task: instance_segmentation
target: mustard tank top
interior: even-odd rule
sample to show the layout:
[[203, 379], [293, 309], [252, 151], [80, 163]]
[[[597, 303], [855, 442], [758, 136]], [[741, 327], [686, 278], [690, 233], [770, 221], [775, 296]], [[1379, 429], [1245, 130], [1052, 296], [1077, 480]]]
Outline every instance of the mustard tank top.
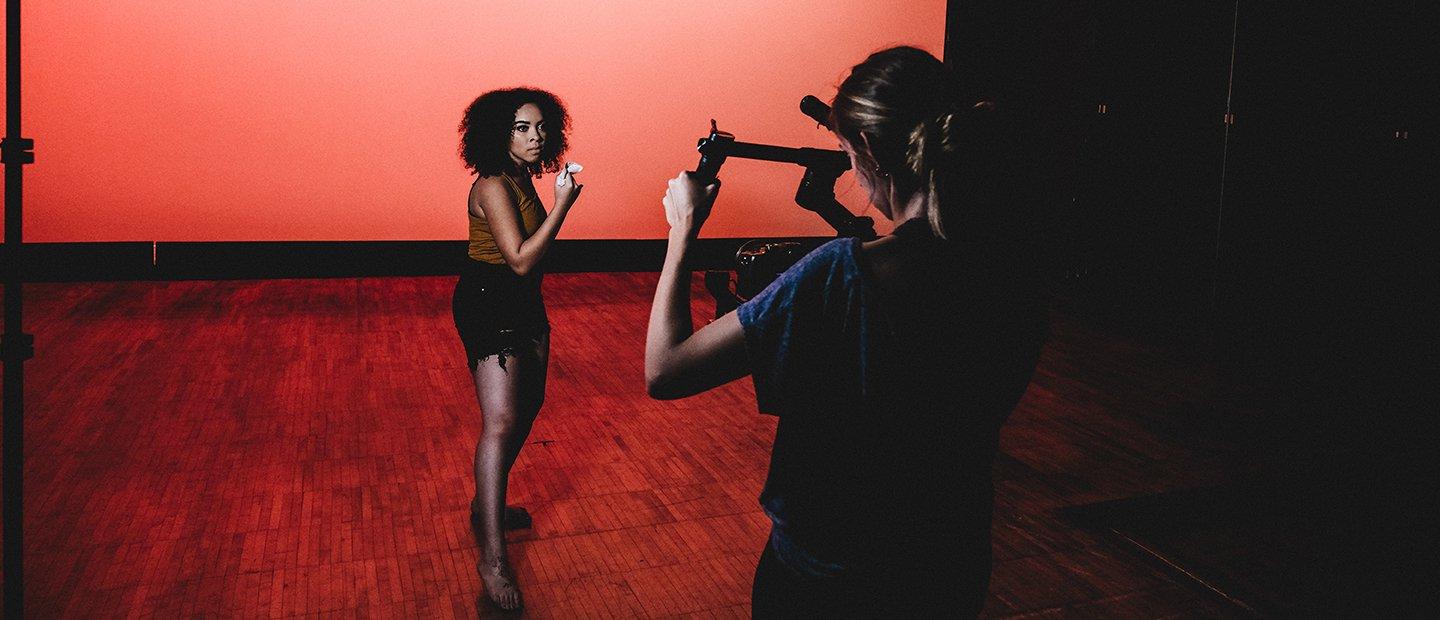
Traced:
[[[519, 213], [526, 238], [534, 234], [543, 220], [544, 214], [532, 184], [523, 185], [508, 173], [502, 173], [501, 176]], [[468, 254], [471, 259], [498, 265], [505, 264], [486, 219], [469, 213], [469, 243]]]

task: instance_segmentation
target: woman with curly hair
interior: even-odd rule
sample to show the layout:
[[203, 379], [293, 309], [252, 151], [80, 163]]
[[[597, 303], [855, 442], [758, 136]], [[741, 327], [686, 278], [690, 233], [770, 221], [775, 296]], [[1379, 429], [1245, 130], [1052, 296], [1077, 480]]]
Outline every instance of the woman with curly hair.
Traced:
[[[471, 505], [471, 523], [482, 549], [478, 570], [489, 598], [503, 610], [520, 608], [522, 597], [506, 555], [503, 530], [529, 526], [529, 516], [522, 508], [505, 506], [508, 475], [544, 401], [551, 330], [541, 294], [542, 261], [581, 190], [571, 171], [561, 165], [570, 119], [563, 105], [553, 94], [537, 89], [515, 88], [488, 92], [473, 100], [460, 123], [460, 154], [466, 166], [478, 175], [468, 194], [469, 258], [454, 292], [452, 306], [455, 325], [463, 344], [481, 408], [483, 428], [473, 457], [477, 491]], [[546, 213], [532, 181], [542, 173], [558, 173], [552, 212]]]

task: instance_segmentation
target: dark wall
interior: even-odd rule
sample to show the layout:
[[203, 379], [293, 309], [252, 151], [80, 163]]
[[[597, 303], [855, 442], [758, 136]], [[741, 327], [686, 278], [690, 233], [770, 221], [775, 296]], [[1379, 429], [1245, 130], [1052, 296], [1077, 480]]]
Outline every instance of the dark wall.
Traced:
[[1237, 123], [1231, 137], [1222, 264], [1221, 315], [1243, 349], [1247, 339], [1266, 344], [1249, 348], [1272, 354], [1269, 367], [1300, 367], [1318, 388], [1359, 366], [1374, 346], [1393, 339], [1397, 311], [1416, 302], [1434, 268], [1419, 234], [1434, 229], [1434, 195], [1424, 193], [1436, 173], [1434, 121], [1421, 114], [1439, 100], [1434, 73], [1425, 70], [1421, 31], [1426, 25], [1415, 3], [1335, 7], [1320, 11], [1292, 11], [1282, 6], [1256, 3], [1241, 6], [1235, 77]]
[[1417, 541], [1433, 537], [1435, 524], [1420, 517], [1433, 490], [1433, 435], [1426, 432], [1437, 406], [1430, 388], [1440, 371], [1435, 364], [1432, 290], [1439, 279], [1433, 246], [1436, 164], [1434, 121], [1421, 115], [1440, 101], [1434, 72], [1425, 69], [1427, 30], [1437, 22], [1421, 14], [1419, 3], [1341, 4], [1301, 10], [1281, 4], [1252, 3], [1241, 5], [1235, 76], [1235, 125], [1229, 149], [1218, 317], [1222, 370], [1256, 388], [1248, 394], [1264, 405], [1266, 415], [1249, 426], [1261, 455], [1299, 505], [1312, 510], [1335, 533], [1324, 542], [1331, 558], [1362, 592], [1358, 609], [1390, 607], [1430, 589], [1417, 582]]
[[1213, 286], [1216, 224], [1220, 209], [1225, 148], [1225, 120], [1234, 2], [1206, 1], [1157, 5], [1111, 2], [953, 2], [953, 28], [946, 54], [976, 96], [997, 99], [1028, 117], [1029, 131], [1016, 136], [1034, 148], [1049, 195], [1049, 241], [1063, 297], [1118, 320], [1173, 325], [1194, 321], [1207, 311]]
[[[1436, 378], [1433, 288], [1440, 278], [1435, 257], [1437, 159], [1433, 115], [1440, 82], [1426, 63], [1440, 56], [1429, 42], [1436, 18], [1422, 3], [1306, 3], [1197, 0], [1181, 3], [952, 1], [947, 56], [976, 93], [1010, 100], [1034, 122], [1033, 147], [1049, 154], [1051, 245], [1057, 297], [1081, 315], [1189, 348], [1221, 378], [1210, 415], [1231, 429], [1297, 510], [1312, 514], [1336, 569], [1365, 587], [1336, 589], [1336, 609], [1373, 610], [1407, 598], [1416, 573], [1405, 569], [1419, 531], [1420, 500], [1434, 492], [1428, 465]], [[1226, 406], [1246, 413], [1224, 421]]]
[[[1158, 329], [1202, 334], [1231, 357], [1255, 357], [1254, 371], [1313, 376], [1341, 369], [1310, 353], [1354, 354], [1372, 334], [1347, 327], [1361, 318], [1379, 326], [1379, 307], [1417, 303], [1433, 264], [1422, 241], [1423, 231], [1434, 230], [1433, 195], [1421, 194], [1435, 174], [1434, 122], [1421, 114], [1440, 100], [1433, 73], [1425, 70], [1427, 21], [1418, 3], [1360, 4], [1300, 4], [1199, 0], [1183, 3], [953, 1], [945, 59], [959, 71], [971, 96], [997, 99], [1028, 117], [1027, 129], [1014, 137], [1036, 151], [1049, 194], [1045, 197], [1054, 270], [1061, 298], [1094, 315], [1143, 332]], [[1302, 373], [1284, 367], [1309, 365]]]

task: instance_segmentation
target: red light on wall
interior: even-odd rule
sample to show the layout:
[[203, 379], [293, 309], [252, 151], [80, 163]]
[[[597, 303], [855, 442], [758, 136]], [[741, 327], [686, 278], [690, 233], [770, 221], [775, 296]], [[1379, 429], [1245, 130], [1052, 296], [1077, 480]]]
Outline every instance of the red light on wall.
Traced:
[[[553, 91], [566, 101], [574, 120], [571, 159], [585, 164], [585, 191], [561, 232], [562, 239], [664, 239], [665, 223], [659, 201], [668, 178], [697, 164], [695, 145], [713, 117], [742, 141], [836, 149], [835, 138], [802, 115], [797, 104], [810, 93], [828, 101], [847, 70], [875, 50], [901, 43], [942, 51], [945, 1], [814, 0], [656, 3], [639, 0], [582, 3], [542, 0], [520, 3], [345, 3], [204, 3], [200, 2], [34, 3], [26, 9], [25, 132], [43, 146], [40, 162], [26, 171], [26, 233], [29, 241], [206, 241], [463, 239], [466, 234], [465, 198], [471, 179], [456, 154], [459, 118], [466, 104], [485, 90], [525, 84]], [[802, 172], [797, 166], [735, 160], [722, 173], [726, 184], [704, 236], [739, 237], [834, 234], [822, 220], [792, 203]], [[848, 173], [836, 186], [840, 201], [856, 213], [865, 209], [865, 195]], [[536, 182], [547, 205], [552, 200], [547, 179]]]

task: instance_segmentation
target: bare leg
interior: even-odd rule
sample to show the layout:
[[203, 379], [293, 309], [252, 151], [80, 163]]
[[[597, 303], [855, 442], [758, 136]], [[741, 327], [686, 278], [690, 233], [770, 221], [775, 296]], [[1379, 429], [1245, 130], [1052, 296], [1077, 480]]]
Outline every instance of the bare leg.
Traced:
[[[533, 521], [528, 511], [523, 506], [506, 505], [502, 514], [502, 528], [506, 531], [531, 528]], [[471, 512], [472, 529], [477, 541], [482, 539], [480, 519], [480, 501], [478, 496], [473, 496], [470, 508]]]
[[[548, 372], [549, 334], [545, 334], [534, 343], [533, 360], [539, 360], [538, 364], [527, 364], [525, 369], [516, 378], [517, 393], [515, 401], [522, 415], [517, 416], [516, 424], [521, 427], [508, 434], [515, 441], [506, 445], [508, 451], [505, 469], [507, 473], [523, 447], [544, 400]], [[502, 529], [522, 529], [529, 526], [530, 514], [522, 507], [506, 505], [502, 514]], [[482, 502], [478, 493], [472, 500], [471, 513], [480, 514]], [[528, 350], [520, 350], [517, 355], [530, 354]], [[479, 463], [479, 446], [477, 445], [476, 462]], [[507, 358], [507, 364], [514, 360], [515, 355]], [[483, 541], [483, 536], [477, 532], [477, 536]], [[479, 387], [477, 377], [477, 392]]]
[[548, 335], [531, 351], [517, 350], [515, 355], [507, 357], [505, 367], [501, 367], [497, 356], [486, 357], [477, 364], [474, 376], [482, 413], [483, 427], [475, 456], [475, 471], [481, 530], [481, 560], [478, 569], [484, 582], [487, 595], [502, 609], [511, 610], [520, 607], [522, 599], [507, 557], [503, 532], [503, 513], [509, 471], [524, 444], [542, 402], [548, 359]]

